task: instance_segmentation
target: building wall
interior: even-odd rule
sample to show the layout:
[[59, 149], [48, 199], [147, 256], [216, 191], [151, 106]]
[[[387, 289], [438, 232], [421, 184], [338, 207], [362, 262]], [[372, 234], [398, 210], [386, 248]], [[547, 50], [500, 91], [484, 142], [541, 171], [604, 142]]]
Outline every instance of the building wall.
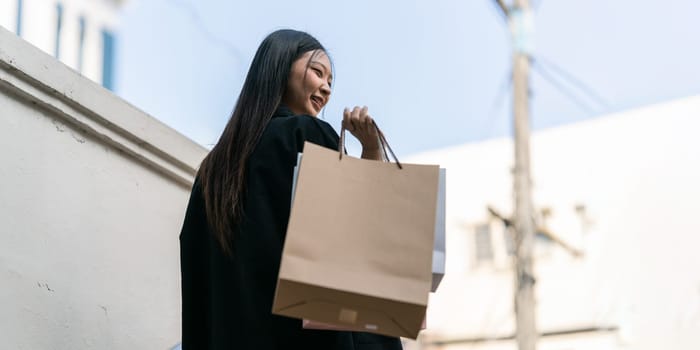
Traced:
[[[695, 135], [700, 126], [700, 97], [691, 97], [538, 132], [532, 136], [532, 163], [534, 202], [536, 209], [547, 208], [550, 213], [543, 224], [563, 240], [584, 253], [577, 258], [553, 242], [538, 239], [535, 250], [537, 323], [541, 333], [599, 328], [595, 331], [540, 338], [540, 349], [697, 349], [700, 345], [700, 258], [696, 248], [700, 243], [700, 223], [694, 216], [700, 197], [700, 139]], [[438, 292], [431, 296], [427, 329], [411, 347], [455, 349], [516, 349], [513, 340], [466, 342], [459, 341], [513, 336], [515, 330], [513, 314], [513, 279], [510, 259], [505, 248], [503, 225], [489, 217], [486, 208], [489, 204], [507, 215], [512, 211], [512, 182], [513, 146], [511, 140], [499, 139], [425, 153], [411, 158], [415, 162], [439, 164], [448, 169], [447, 193], [447, 273]], [[493, 259], [476, 262], [475, 233], [480, 224], [490, 224]]]
[[[94, 81], [99, 83], [103, 83], [104, 42], [102, 32], [114, 33], [118, 22], [118, 11], [123, 1], [111, 0], [88, 1], [84, 0], [0, 0], [0, 26], [17, 34], [17, 14], [18, 4], [22, 2], [22, 23], [20, 36], [27, 41], [50, 55], [55, 56], [58, 21], [57, 7], [59, 3], [63, 9], [59, 39], [60, 43], [57, 57], [68, 66]], [[82, 66], [80, 66], [80, 17], [85, 18], [85, 25], [84, 44], [82, 52]]]
[[194, 173], [206, 150], [115, 96], [9, 32], [0, 28], [0, 152], [3, 165], [0, 169], [0, 220], [3, 224], [0, 230], [0, 326], [2, 348], [15, 349], [168, 349], [180, 340], [179, 232]]

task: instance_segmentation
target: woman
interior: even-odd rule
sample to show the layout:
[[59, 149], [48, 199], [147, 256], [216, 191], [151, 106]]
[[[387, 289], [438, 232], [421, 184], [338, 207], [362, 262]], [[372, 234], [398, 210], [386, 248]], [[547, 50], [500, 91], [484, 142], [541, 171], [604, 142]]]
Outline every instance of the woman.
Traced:
[[[333, 149], [338, 146], [338, 135], [328, 123], [315, 118], [330, 98], [332, 79], [331, 62], [323, 46], [314, 38], [306, 33], [290, 30], [279, 30], [266, 37], [257, 50], [235, 108], [218, 142], [202, 162], [194, 183], [180, 237], [183, 310], [183, 350], [218, 349], [401, 349], [399, 339], [364, 333], [311, 330], [302, 329], [301, 321], [271, 314], [273, 298], [290, 209], [293, 168], [306, 140]], [[362, 158], [381, 160], [380, 144], [366, 107], [344, 111], [343, 124], [363, 145]]]

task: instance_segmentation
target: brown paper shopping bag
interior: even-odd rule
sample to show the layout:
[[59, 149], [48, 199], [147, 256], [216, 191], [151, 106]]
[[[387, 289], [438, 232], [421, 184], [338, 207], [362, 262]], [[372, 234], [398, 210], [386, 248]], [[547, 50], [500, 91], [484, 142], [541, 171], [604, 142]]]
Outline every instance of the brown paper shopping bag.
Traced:
[[439, 170], [437, 166], [388, 163], [354, 158], [307, 142], [300, 164], [273, 308], [275, 314], [342, 326], [347, 329], [416, 339], [425, 314], [432, 277], [432, 260]]
[[[446, 256], [445, 222], [446, 206], [446, 169], [440, 168], [439, 173], [438, 192], [437, 199], [434, 244], [432, 262], [432, 275], [431, 292], [436, 292], [445, 274]], [[298, 174], [298, 166], [295, 166], [294, 171], [292, 194], [292, 203], [295, 191], [296, 181]], [[296, 163], [299, 164], [301, 159], [302, 154], [300, 152]], [[314, 324], [308, 323], [312, 326], [304, 328], [317, 329], [326, 329], [324, 328], [312, 328]]]
[[[307, 329], [325, 330], [348, 331], [353, 331], [357, 329], [352, 327], [347, 327], [343, 325], [338, 323], [334, 324], [330, 324], [313, 321], [305, 319], [302, 322], [302, 328]], [[420, 329], [422, 330], [426, 329], [426, 318], [424, 318]]]

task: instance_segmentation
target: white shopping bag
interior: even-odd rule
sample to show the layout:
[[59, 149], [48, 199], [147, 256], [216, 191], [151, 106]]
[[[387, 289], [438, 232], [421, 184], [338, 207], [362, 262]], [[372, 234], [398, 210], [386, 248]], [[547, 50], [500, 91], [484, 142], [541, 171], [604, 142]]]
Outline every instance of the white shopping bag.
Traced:
[[442, 168], [441, 167], [439, 175], [439, 184], [437, 200], [438, 200], [436, 210], [435, 234], [432, 265], [432, 281], [431, 292], [435, 292], [444, 276], [445, 272], [446, 252], [446, 241], [445, 237], [446, 225], [445, 221], [446, 209], [446, 169]]

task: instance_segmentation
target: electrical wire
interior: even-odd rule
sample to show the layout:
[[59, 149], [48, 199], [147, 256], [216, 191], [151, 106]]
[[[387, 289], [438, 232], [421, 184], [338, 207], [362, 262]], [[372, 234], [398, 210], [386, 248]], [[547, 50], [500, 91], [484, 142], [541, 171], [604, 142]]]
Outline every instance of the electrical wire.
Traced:
[[558, 81], [545, 69], [543, 69], [541, 65], [537, 64], [533, 64], [533, 70], [555, 87], [564, 95], [570, 99], [574, 103], [589, 113], [596, 113], [595, 109], [587, 103], [582, 100], [573, 92], [567, 87]]
[[494, 137], [494, 130], [498, 120], [501, 115], [499, 112], [504, 100], [507, 95], [509, 89], [512, 85], [512, 71], [508, 70], [506, 74], [499, 86], [497, 93], [494, 98], [487, 115], [488, 119], [488, 124], [486, 130], [488, 130], [487, 137]]
[[499, 16], [505, 21], [509, 20], [508, 19], [507, 10], [508, 12], [507, 8], [501, 0], [492, 0], [491, 3], [493, 5], [492, 8], [497, 14]]
[[598, 104], [606, 109], [610, 107], [610, 103], [606, 99], [602, 97], [591, 87], [586, 84], [580, 79], [577, 78], [567, 71], [558, 65], [539, 55], [533, 59], [534, 62], [553, 72], [570, 84], [574, 86], [587, 95], [590, 99], [595, 101]]
[[165, 2], [177, 7], [189, 16], [193, 24], [209, 43], [214, 45], [223, 49], [236, 59], [237, 59], [239, 63], [243, 63], [243, 56], [238, 48], [228, 41], [212, 32], [207, 26], [201, 15], [199, 13], [194, 5], [184, 0], [170, 0]]

